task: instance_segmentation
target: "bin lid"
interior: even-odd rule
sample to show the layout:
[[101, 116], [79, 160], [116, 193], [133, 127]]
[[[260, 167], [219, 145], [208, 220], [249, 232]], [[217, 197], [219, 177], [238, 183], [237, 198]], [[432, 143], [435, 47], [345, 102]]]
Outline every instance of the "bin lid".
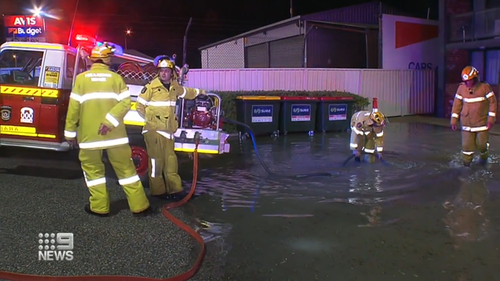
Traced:
[[280, 97], [278, 96], [237, 96], [236, 99], [241, 100], [280, 100]]
[[299, 96], [298, 96], [283, 96], [282, 95], [281, 100], [287, 100], [304, 101], [308, 101], [306, 100], [314, 101], [318, 101], [318, 97]]
[[322, 101], [352, 101], [355, 99], [352, 97], [320, 97], [319, 99]]

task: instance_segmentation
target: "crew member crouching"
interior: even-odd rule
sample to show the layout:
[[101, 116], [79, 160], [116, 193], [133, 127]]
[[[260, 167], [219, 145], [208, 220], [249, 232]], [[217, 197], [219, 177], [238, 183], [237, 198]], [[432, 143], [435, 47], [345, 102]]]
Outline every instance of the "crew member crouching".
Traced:
[[364, 151], [366, 162], [374, 162], [377, 158], [381, 160], [382, 156], [384, 140], [384, 136], [385, 116], [374, 107], [374, 111], [359, 111], [354, 114], [351, 119], [351, 131], [350, 148], [355, 155], [355, 161], [360, 163], [362, 155]]
[[453, 102], [451, 121], [451, 128], [457, 131], [457, 123], [460, 118], [462, 129], [462, 158], [464, 166], [470, 166], [476, 149], [480, 152], [480, 163], [486, 163], [488, 158], [489, 142], [489, 131], [493, 126], [496, 120], [497, 102], [495, 95], [488, 83], [479, 81], [479, 72], [474, 66], [467, 66], [462, 71], [462, 82], [459, 86]]

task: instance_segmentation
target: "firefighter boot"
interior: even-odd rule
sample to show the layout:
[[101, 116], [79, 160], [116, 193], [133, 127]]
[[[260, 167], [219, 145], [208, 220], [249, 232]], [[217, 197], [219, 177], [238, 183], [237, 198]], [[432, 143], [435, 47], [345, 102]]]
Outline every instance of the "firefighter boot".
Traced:
[[364, 157], [364, 161], [368, 163], [374, 163], [376, 160], [376, 156], [373, 154], [365, 154]]
[[487, 164], [488, 160], [489, 152], [489, 132], [485, 131], [486, 132], [481, 132], [477, 134], [477, 149], [478, 149], [480, 153], [479, 158], [479, 164]]

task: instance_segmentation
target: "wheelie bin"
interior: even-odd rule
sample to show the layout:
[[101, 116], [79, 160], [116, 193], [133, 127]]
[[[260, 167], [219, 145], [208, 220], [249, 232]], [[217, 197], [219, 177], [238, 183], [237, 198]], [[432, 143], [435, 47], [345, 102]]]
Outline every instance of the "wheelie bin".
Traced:
[[315, 129], [316, 115], [317, 105], [319, 101], [317, 97], [286, 97], [281, 97], [282, 103], [281, 109], [280, 132], [285, 135], [290, 132], [313, 132]]
[[355, 113], [353, 112], [354, 98], [352, 97], [319, 97], [318, 116], [318, 120], [316, 128], [317, 130], [322, 132], [335, 131], [347, 131], [350, 127], [350, 117]]
[[[237, 120], [249, 126], [255, 136], [268, 135], [275, 133], [279, 130], [279, 115], [281, 103], [280, 97], [276, 96], [239, 96], [236, 98]], [[239, 126], [239, 131], [245, 134], [248, 130]]]

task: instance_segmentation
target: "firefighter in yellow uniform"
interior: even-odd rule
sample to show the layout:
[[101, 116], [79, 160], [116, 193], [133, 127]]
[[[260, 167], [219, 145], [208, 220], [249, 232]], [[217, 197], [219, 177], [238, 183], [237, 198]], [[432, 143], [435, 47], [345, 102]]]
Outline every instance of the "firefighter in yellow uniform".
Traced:
[[157, 198], [179, 200], [184, 198], [186, 194], [183, 189], [181, 179], [178, 173], [178, 163], [175, 151], [174, 134], [178, 128], [178, 121], [175, 112], [176, 103], [179, 98], [190, 99], [194, 99], [200, 94], [205, 94], [205, 91], [194, 88], [188, 88], [181, 85], [178, 81], [178, 75], [175, 69], [175, 63], [167, 56], [160, 56], [155, 59], [159, 75], [143, 88], [137, 100], [137, 111], [145, 120], [145, 125], [143, 129], [143, 133], [149, 158], [149, 182], [151, 195]]
[[385, 116], [375, 108], [374, 111], [359, 111], [354, 114], [351, 119], [351, 131], [350, 148], [355, 155], [355, 160], [360, 163], [363, 152], [365, 153], [365, 160], [368, 162], [374, 162], [376, 159], [375, 154], [381, 161], [384, 142], [384, 134], [383, 130], [385, 125]]
[[466, 66], [462, 72], [462, 82], [458, 88], [454, 101], [452, 109], [451, 126], [453, 130], [457, 130], [457, 123], [459, 119], [462, 127], [462, 158], [464, 166], [470, 166], [476, 149], [480, 152], [480, 163], [486, 163], [488, 158], [489, 142], [489, 131], [493, 126], [496, 120], [497, 102], [495, 95], [488, 83], [479, 81], [479, 74], [476, 68], [472, 66]]
[[109, 66], [114, 50], [112, 46], [106, 44], [93, 48], [90, 58], [93, 62], [91, 69], [78, 75], [71, 93], [64, 134], [67, 141], [74, 147], [79, 146], [79, 158], [84, 173], [85, 181], [90, 193], [90, 204], [85, 205], [85, 211], [90, 214], [100, 216], [106, 216], [110, 211], [110, 200], [106, 185], [105, 167], [102, 161], [103, 150], [106, 150], [110, 162], [126, 194], [130, 210], [135, 214], [147, 215], [151, 213], [150, 205], [139, 177], [136, 173], [131, 157], [131, 150], [123, 119], [131, 107], [130, 91], [121, 76], [109, 70]]

